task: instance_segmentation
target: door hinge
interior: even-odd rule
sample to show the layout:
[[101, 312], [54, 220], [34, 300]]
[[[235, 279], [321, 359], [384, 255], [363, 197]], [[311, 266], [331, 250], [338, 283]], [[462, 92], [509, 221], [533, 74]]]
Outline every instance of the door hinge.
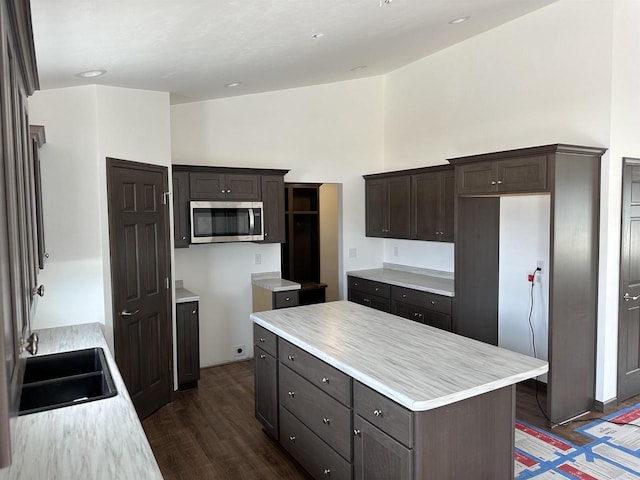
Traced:
[[167, 205], [168, 203], [168, 197], [172, 196], [173, 193], [171, 192], [163, 192], [162, 195], [162, 204]]

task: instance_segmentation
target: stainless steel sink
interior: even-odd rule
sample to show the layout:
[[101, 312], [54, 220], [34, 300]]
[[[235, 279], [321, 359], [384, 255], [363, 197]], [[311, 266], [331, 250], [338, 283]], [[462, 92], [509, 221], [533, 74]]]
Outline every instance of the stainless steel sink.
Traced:
[[115, 396], [117, 393], [102, 347], [27, 358], [20, 403], [19, 415], [24, 415], [102, 399]]

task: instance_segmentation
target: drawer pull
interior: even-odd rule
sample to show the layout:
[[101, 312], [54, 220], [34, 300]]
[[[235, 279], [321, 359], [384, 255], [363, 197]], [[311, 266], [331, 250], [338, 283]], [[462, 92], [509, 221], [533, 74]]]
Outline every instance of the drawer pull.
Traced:
[[429, 302], [432, 304], [430, 305], [434, 305], [437, 303], [434, 301]]
[[419, 316], [418, 312], [414, 312], [414, 317], [418, 317]]
[[262, 343], [265, 343], [266, 341], [266, 339], [262, 337], [258, 340]]
[[402, 298], [407, 298], [407, 295], [406, 294], [402, 294]]
[[379, 290], [379, 288], [376, 287], [375, 290], [377, 293]]
[[363, 302], [367, 303], [371, 303], [371, 300], [367, 298], [365, 298], [364, 297]]
[[498, 183], [496, 181], [492, 181], [491, 184], [491, 185], [495, 185]]
[[293, 398], [295, 397], [295, 391], [288, 391], [288, 395]]
[[354, 429], [353, 432], [354, 436], [358, 437], [359, 436], [361, 435], [361, 430], [357, 429]]
[[194, 315], [198, 312], [196, 310], [192, 310], [192, 314], [194, 314]]
[[293, 361], [295, 360], [295, 357], [292, 355], [288, 355], [288, 360]]
[[327, 377], [323, 377], [321, 381], [323, 382], [321, 383], [329, 384], [330, 382], [329, 378]]
[[331, 470], [329, 469], [324, 469], [323, 474], [326, 476], [331, 476]]
[[377, 417], [379, 417], [383, 416], [383, 414], [382, 410], [378, 409], [376, 409], [373, 411], [373, 415]]
[[331, 420], [330, 419], [330, 418], [323, 417], [322, 422], [323, 420], [323, 424], [328, 425], [330, 425]]
[[287, 302], [291, 300], [290, 297], [286, 297], [285, 300], [286, 302], [287, 300]]
[[294, 443], [295, 443], [296, 438], [295, 435], [291, 435], [290, 437], [289, 435], [289, 440]]
[[260, 359], [265, 359], [266, 357], [266, 355], [264, 354], [260, 354]]

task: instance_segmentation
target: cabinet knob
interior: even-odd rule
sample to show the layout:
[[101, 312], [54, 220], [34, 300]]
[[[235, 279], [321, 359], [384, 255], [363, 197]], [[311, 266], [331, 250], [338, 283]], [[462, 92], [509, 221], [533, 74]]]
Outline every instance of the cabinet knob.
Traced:
[[402, 294], [402, 298], [407, 298], [407, 295], [406, 294]]
[[499, 180], [498, 179], [497, 184], [503, 184], [503, 181]]
[[265, 239], [267, 236], [268, 238], [268, 234], [266, 231], [264, 234]]
[[322, 381], [322, 383], [328, 384], [330, 381], [328, 377], [323, 377], [321, 381]]
[[182, 240], [186, 240], [186, 236], [182, 236], [181, 238]]
[[417, 317], [419, 315], [418, 312], [414, 312], [414, 317]]
[[258, 342], [265, 343], [266, 339], [262, 337], [258, 340], [260, 341]]
[[371, 303], [371, 300], [367, 298], [365, 298], [362, 300], [366, 303]]
[[376, 287], [375, 290], [377, 293], [379, 290], [379, 288]]
[[286, 297], [285, 300], [286, 302], [287, 300], [287, 302], [291, 300], [290, 297]]
[[288, 391], [288, 395], [293, 398], [295, 397], [295, 391]]
[[49, 257], [50, 259], [50, 255], [49, 253], [45, 253], [43, 256], [48, 259]]
[[491, 185], [495, 185], [498, 183], [496, 181], [492, 181], [491, 184]]
[[354, 436], [356, 436], [356, 437], [361, 435], [361, 430], [357, 429], [354, 429], [353, 432]]
[[198, 312], [196, 310], [192, 310], [192, 314], [194, 314], [194, 315]]
[[322, 422], [323, 420], [323, 424], [328, 425], [330, 425], [331, 420], [330, 419], [330, 418], [323, 417]]
[[226, 193], [231, 193], [231, 191], [229, 188], [227, 191], [226, 189]]
[[222, 188], [221, 193], [225, 193], [225, 190], [223, 189]]
[[260, 359], [266, 359], [266, 355], [264, 354], [260, 354]]
[[288, 360], [293, 361], [295, 360], [295, 357], [292, 355], [288, 355]]
[[379, 417], [383, 416], [383, 414], [382, 410], [378, 409], [376, 409], [373, 411], [373, 415], [377, 417]]
[[289, 439], [290, 441], [295, 443], [296, 438], [295, 435], [291, 435], [290, 437], [289, 435]]
[[40, 296], [41, 297], [45, 296], [44, 295], [45, 290], [44, 285], [39, 285], [41, 286], [35, 287], [32, 290], [32, 295], [34, 295], [36, 294]]
[[435, 301], [431, 301], [430, 303], [431, 305], [435, 305], [437, 303]]
[[331, 476], [331, 470], [329, 469], [324, 469], [323, 474], [326, 476]]

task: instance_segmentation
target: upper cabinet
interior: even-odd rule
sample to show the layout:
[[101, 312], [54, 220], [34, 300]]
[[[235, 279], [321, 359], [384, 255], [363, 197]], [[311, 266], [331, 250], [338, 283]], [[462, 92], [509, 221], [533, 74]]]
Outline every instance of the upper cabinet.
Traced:
[[453, 167], [447, 165], [369, 175], [364, 176], [366, 183], [366, 235], [376, 237], [453, 242], [453, 215], [455, 182]]
[[456, 171], [457, 181], [456, 190], [459, 195], [487, 194], [496, 193], [500, 194], [544, 192], [548, 190], [547, 166], [548, 162], [547, 155], [536, 155], [494, 160], [483, 160], [481, 155], [467, 158], [470, 163], [461, 164]]
[[174, 165], [172, 169], [173, 183], [174, 235], [174, 247], [185, 248], [190, 246], [190, 217], [189, 202], [193, 200], [224, 201], [240, 201], [263, 202], [263, 213], [265, 237], [263, 243], [281, 243], [285, 241], [284, 176], [289, 170], [197, 166]]

